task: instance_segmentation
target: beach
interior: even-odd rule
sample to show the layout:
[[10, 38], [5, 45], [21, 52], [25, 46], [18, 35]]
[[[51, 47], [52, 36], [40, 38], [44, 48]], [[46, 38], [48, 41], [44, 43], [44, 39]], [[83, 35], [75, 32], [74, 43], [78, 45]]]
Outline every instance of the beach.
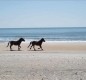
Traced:
[[[86, 80], [86, 0], [37, 0], [0, 0], [0, 80]], [[32, 44], [32, 46], [30, 45], [28, 44]]]
[[7, 42], [3, 43], [0, 43], [0, 80], [85, 80], [86, 78], [86, 46], [86, 42], [84, 41], [55, 41], [57, 42], [51, 41], [45, 41], [47, 42], [43, 43], [43, 51], [39, 50], [37, 46], [36, 49], [38, 51], [31, 50], [28, 48], [26, 47], [29, 45], [29, 41], [28, 43], [24, 43], [24, 41], [21, 45], [21, 51], [17, 51], [17, 46], [14, 46], [12, 47], [13, 51], [10, 51], [9, 47], [5, 47], [7, 46]]
[[[37, 49], [39, 48], [39, 46], [35, 46], [36, 52], [40, 52], [38, 53], [43, 52], [57, 52], [55, 53], [60, 52], [86, 52], [86, 41], [46, 41], [45, 43], [44, 41], [42, 45], [43, 51], [41, 49]], [[27, 48], [30, 42], [23, 42], [21, 45], [21, 52], [26, 52], [30, 53], [31, 52], [35, 52], [33, 48], [33, 46], [31, 50], [30, 51], [30, 47], [28, 48]], [[2, 51], [7, 52], [5, 51], [10, 51], [10, 48], [8, 47], [6, 47], [8, 43], [9, 42], [4, 42], [6, 43], [0, 43], [0, 49], [1, 53]], [[18, 47], [16, 46], [12, 46], [13, 51], [17, 51], [18, 49]]]

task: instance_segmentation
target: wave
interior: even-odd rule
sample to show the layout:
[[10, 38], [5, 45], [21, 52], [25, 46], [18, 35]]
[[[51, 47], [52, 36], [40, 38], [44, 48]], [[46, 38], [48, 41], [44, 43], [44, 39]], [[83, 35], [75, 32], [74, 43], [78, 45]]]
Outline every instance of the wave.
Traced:
[[[58, 39], [52, 38], [54, 39], [50, 38], [52, 39], [48, 38], [45, 38], [46, 42], [86, 42], [86, 40], [81, 40], [83, 39], [80, 40], [78, 40], [72, 39], [73, 40], [69, 39]], [[0, 42], [6, 42], [14, 40], [18, 40], [20, 38], [0, 38]], [[27, 43], [31, 41], [37, 41], [41, 39], [39, 38], [25, 38], [25, 42]]]

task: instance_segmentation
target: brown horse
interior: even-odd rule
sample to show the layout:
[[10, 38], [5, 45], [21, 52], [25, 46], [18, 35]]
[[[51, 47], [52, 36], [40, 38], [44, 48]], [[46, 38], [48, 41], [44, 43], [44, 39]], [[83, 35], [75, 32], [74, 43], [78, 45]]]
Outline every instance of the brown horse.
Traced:
[[7, 47], [8, 47], [10, 43], [10, 50], [12, 50], [12, 46], [14, 45], [18, 46], [18, 50], [20, 50], [21, 46], [20, 45], [22, 41], [26, 41], [22, 38], [18, 39], [20, 40], [14, 41], [9, 41]]
[[[31, 41], [28, 47], [30, 47], [30, 50], [33, 46], [34, 52], [36, 50], [35, 47], [36, 44], [38, 46], [42, 49], [40, 50], [44, 50], [42, 48], [42, 43], [45, 42], [44, 38], [43, 38], [38, 41]], [[31, 44], [31, 48], [30, 46]]]

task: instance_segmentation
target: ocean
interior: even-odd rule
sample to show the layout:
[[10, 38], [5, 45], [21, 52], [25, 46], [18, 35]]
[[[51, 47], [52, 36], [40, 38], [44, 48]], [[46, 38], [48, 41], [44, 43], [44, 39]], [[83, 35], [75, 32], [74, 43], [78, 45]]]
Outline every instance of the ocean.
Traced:
[[47, 41], [86, 41], [86, 27], [58, 27], [56, 28], [0, 28], [0, 42], [7, 42], [11, 40], [17, 40], [21, 37], [25, 38], [26, 41], [38, 40], [42, 38], [43, 38]]

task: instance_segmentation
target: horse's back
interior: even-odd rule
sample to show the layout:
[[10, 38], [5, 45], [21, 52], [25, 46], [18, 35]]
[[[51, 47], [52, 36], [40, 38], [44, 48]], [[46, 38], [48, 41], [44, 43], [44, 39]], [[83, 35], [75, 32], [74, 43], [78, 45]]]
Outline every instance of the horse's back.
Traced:
[[13, 45], [18, 45], [18, 42], [16, 41], [10, 41], [10, 44]]
[[36, 45], [37, 43], [37, 41], [32, 41], [32, 43], [31, 41], [32, 45]]
[[32, 45], [40, 45], [41, 43], [37, 41], [32, 41]]

